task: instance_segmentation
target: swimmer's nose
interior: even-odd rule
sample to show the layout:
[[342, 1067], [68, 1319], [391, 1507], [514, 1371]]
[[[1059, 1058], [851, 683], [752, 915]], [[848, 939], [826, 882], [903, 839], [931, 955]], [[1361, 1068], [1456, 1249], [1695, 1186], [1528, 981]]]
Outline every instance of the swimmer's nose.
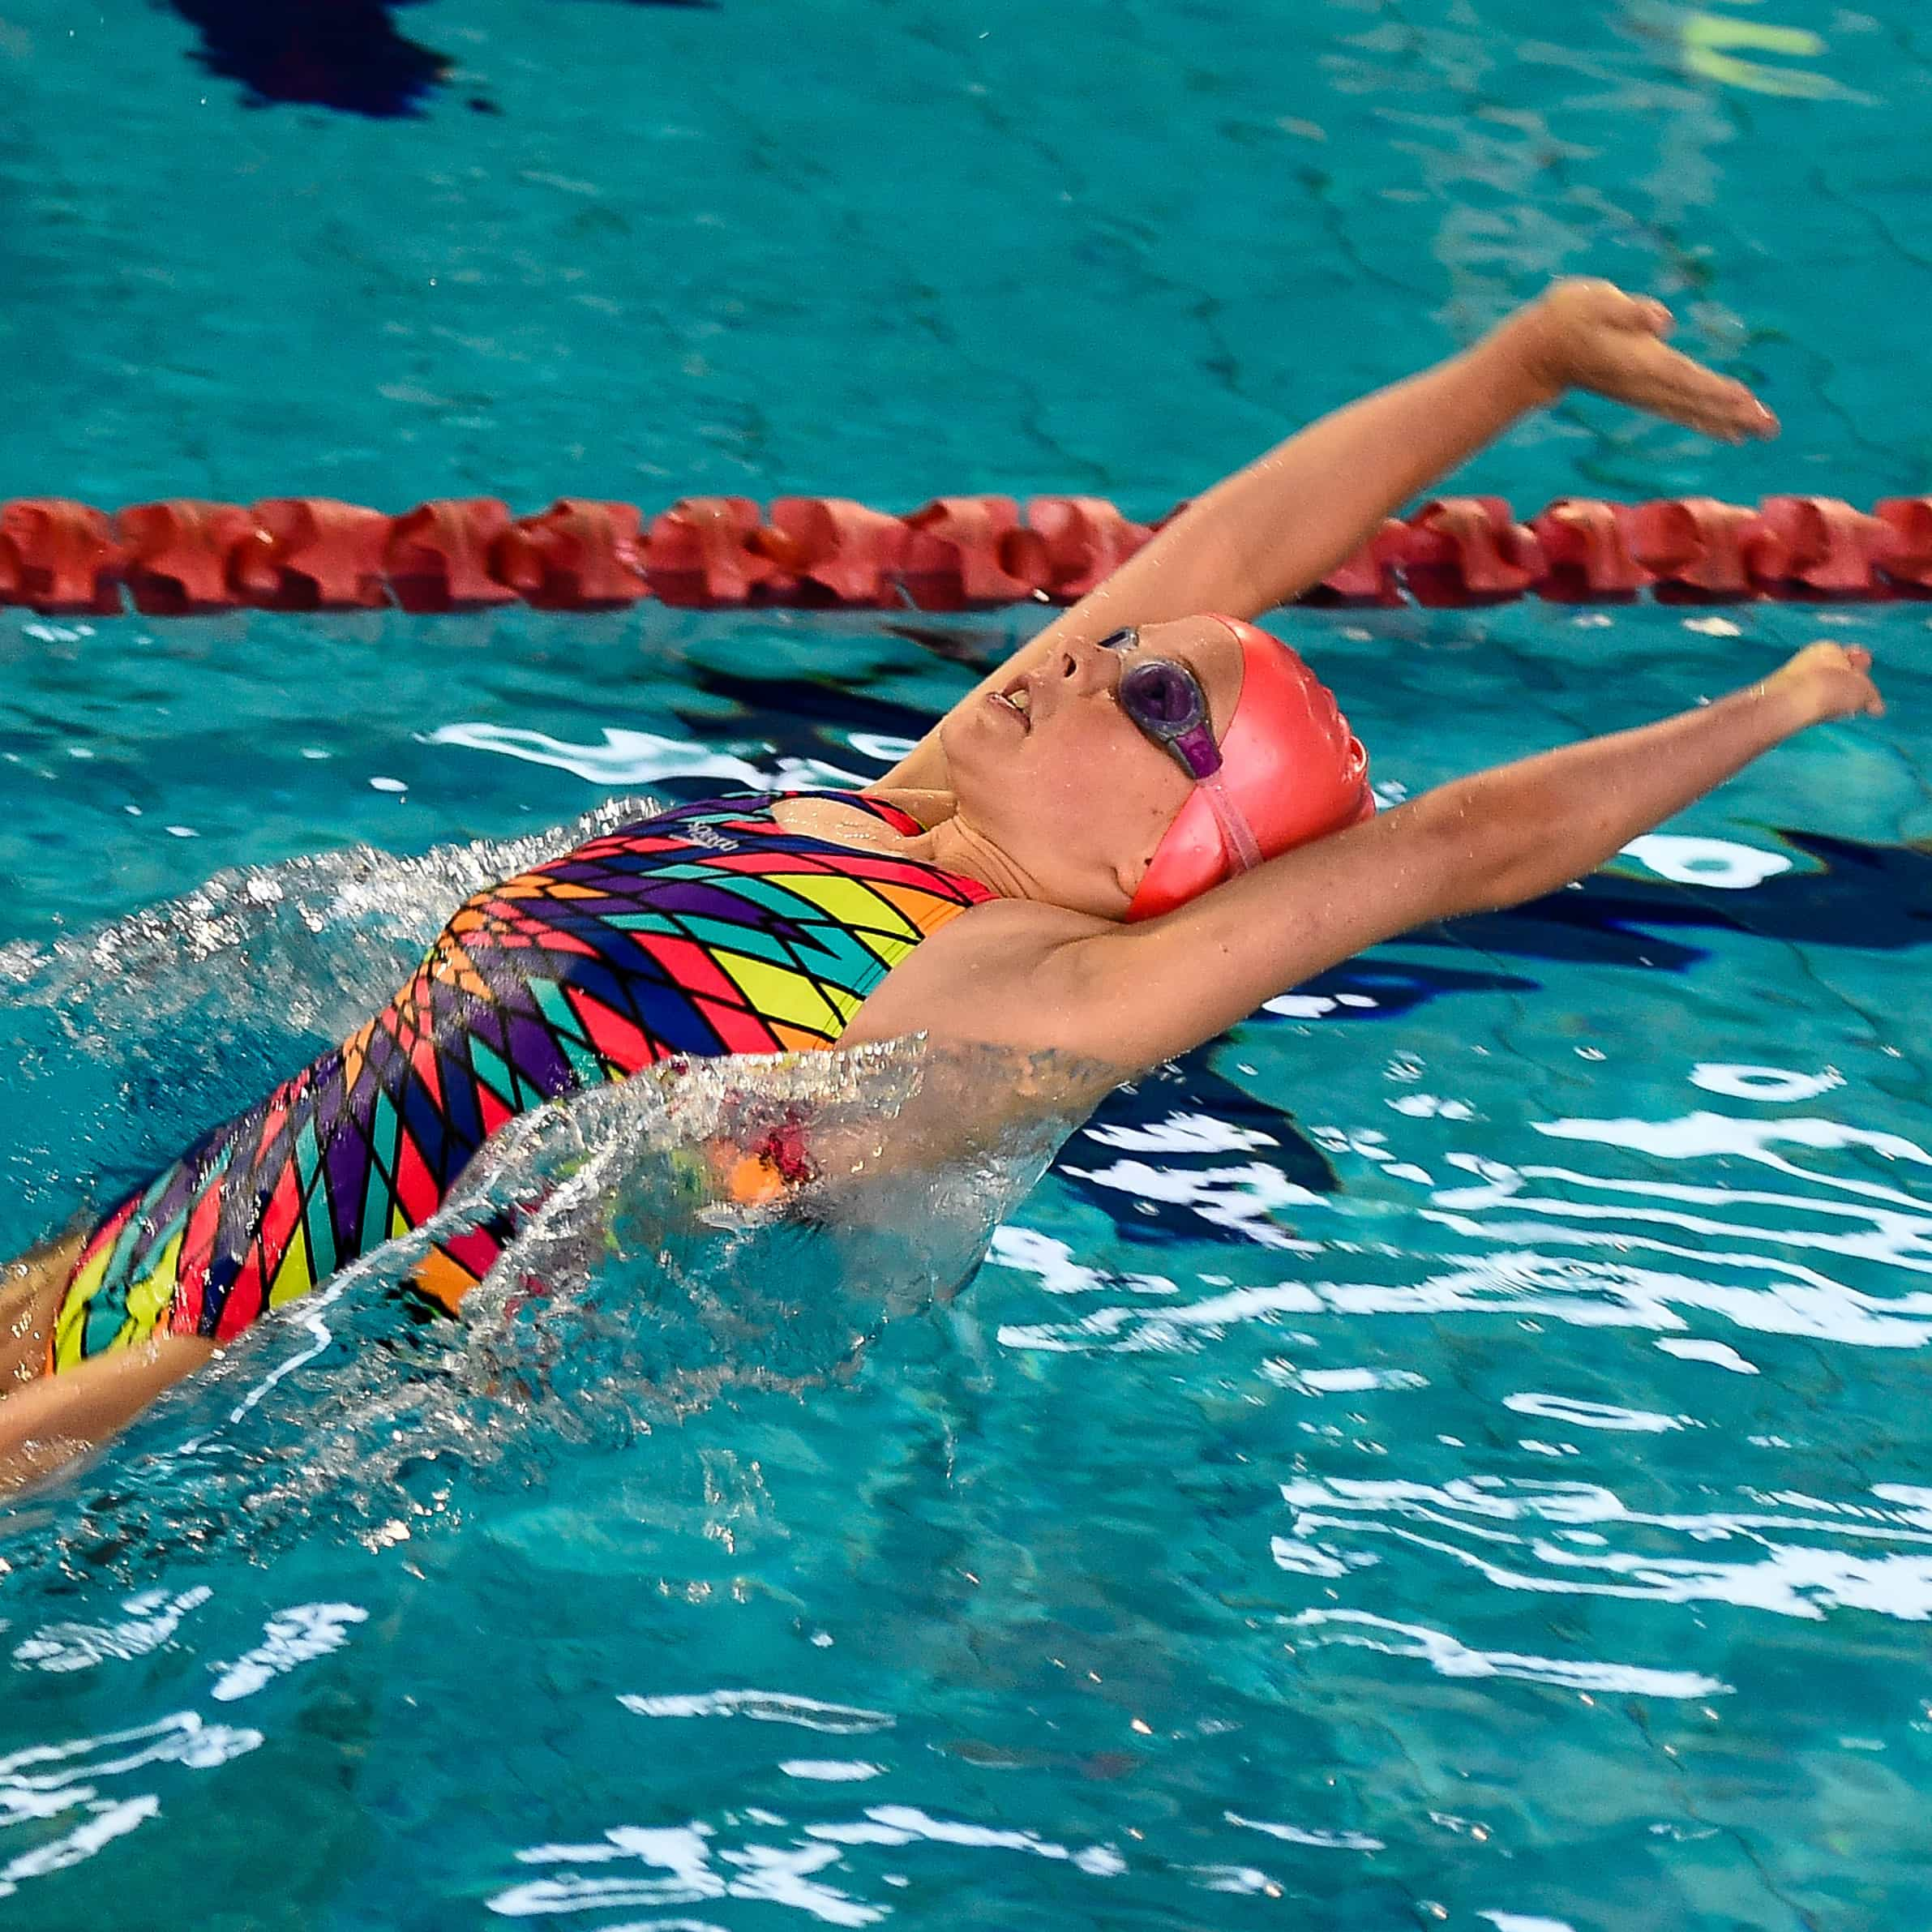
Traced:
[[1119, 647], [1111, 647], [1103, 640], [1061, 653], [1055, 682], [1081, 695], [1114, 692], [1125, 669], [1126, 653]]

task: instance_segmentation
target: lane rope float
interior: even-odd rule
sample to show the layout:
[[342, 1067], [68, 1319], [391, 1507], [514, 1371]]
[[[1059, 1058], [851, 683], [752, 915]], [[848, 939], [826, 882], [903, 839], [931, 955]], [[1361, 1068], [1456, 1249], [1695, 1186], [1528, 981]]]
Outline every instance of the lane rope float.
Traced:
[[[1079, 599], [1187, 506], [1146, 525], [1096, 496], [942, 496], [902, 516], [836, 497], [687, 497], [653, 514], [627, 503], [568, 498], [521, 518], [497, 498], [436, 499], [397, 515], [321, 497], [269, 499], [246, 506], [184, 499], [139, 504], [111, 513], [69, 499], [19, 499], [0, 504], [0, 601], [50, 615], [186, 615], [228, 610], [465, 611], [520, 602], [548, 610], [610, 610], [652, 598], [675, 607], [914, 608], [936, 612]], [[1629, 503], [1569, 497], [1522, 521], [1501, 497], [1438, 497], [1382, 529], [1303, 599], [1318, 605], [1466, 606], [1535, 597], [1560, 603], [1734, 602], [1767, 598], [1833, 602], [1932, 598], [1932, 497], [1887, 498], [1866, 512], [1827, 496], [1771, 495], [1752, 508], [1700, 496]]]

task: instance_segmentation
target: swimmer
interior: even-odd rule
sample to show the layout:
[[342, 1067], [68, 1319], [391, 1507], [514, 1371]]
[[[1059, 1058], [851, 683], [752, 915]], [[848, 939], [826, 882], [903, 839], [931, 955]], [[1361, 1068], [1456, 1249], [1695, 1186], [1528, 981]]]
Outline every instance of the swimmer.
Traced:
[[[670, 1058], [843, 1047], [922, 1033], [937, 1043], [1057, 1051], [1133, 1073], [1190, 1050], [1317, 972], [1416, 926], [1527, 901], [1582, 876], [1790, 736], [1819, 722], [1882, 711], [1865, 650], [1814, 643], [1768, 678], [1665, 721], [1479, 773], [1377, 814], [1362, 751], [1330, 694], [1292, 649], [1250, 621], [1315, 585], [1398, 508], [1528, 413], [1583, 388], [1732, 442], [1776, 434], [1776, 422], [1750, 392], [1670, 348], [1669, 311], [1600, 281], [1560, 282], [1462, 354], [1320, 420], [1203, 494], [1138, 553], [959, 701], [891, 773], [860, 793], [736, 794], [622, 827], [469, 899], [384, 1012], [118, 1202], [96, 1226], [0, 1272], [0, 1472], [19, 1481], [105, 1438], [250, 1324], [433, 1214], [488, 1137], [518, 1113]], [[498, 1236], [486, 1229], [444, 1241], [416, 1270], [416, 1288], [452, 1312], [491, 1264]], [[731, 1186], [754, 1200], [791, 1180], [802, 1156], [782, 1136], [730, 1159]]]

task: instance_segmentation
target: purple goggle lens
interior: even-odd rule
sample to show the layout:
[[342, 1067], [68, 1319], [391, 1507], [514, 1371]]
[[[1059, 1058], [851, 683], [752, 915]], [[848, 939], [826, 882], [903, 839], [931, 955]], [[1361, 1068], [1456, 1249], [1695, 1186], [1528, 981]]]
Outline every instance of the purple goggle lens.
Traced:
[[[1250, 827], [1219, 778], [1223, 760], [1212, 735], [1206, 695], [1195, 674], [1185, 665], [1163, 658], [1150, 658], [1131, 666], [1121, 676], [1116, 694], [1125, 712], [1142, 734], [1168, 752], [1206, 793], [1235, 871], [1250, 871], [1262, 863], [1262, 855]], [[1138, 646], [1138, 632], [1126, 627], [1099, 640], [1101, 648], [1125, 651]]]
[[1209, 727], [1206, 697], [1192, 671], [1172, 661], [1155, 658], [1136, 663], [1122, 675], [1118, 689], [1118, 699], [1131, 719], [1144, 734], [1167, 748], [1197, 782], [1219, 773], [1223, 761]]
[[[1122, 675], [1116, 696], [1130, 719], [1146, 736], [1171, 752], [1194, 779], [1200, 780], [1219, 772], [1222, 759], [1212, 738], [1205, 694], [1195, 675], [1186, 666], [1169, 659], [1151, 658], [1137, 663]], [[1126, 627], [1099, 640], [1100, 648], [1119, 651], [1133, 650], [1139, 644], [1138, 631]]]

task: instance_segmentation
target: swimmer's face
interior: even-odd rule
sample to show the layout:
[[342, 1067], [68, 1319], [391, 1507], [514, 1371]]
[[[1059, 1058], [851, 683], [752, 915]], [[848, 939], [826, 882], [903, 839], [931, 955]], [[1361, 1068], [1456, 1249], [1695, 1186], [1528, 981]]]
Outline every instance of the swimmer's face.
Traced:
[[1209, 616], [1140, 626], [1137, 644], [1126, 649], [1088, 644], [1069, 646], [1030, 675], [1023, 690], [1008, 687], [947, 721], [941, 739], [962, 820], [992, 841], [1052, 902], [1108, 918], [1123, 915], [1161, 839], [1194, 788], [1172, 754], [1149, 739], [1123, 710], [1116, 695], [1120, 678], [1137, 661], [1163, 657], [1191, 668], [1206, 696], [1214, 736], [1223, 739], [1239, 698], [1243, 674], [1241, 646], [1225, 627]]

